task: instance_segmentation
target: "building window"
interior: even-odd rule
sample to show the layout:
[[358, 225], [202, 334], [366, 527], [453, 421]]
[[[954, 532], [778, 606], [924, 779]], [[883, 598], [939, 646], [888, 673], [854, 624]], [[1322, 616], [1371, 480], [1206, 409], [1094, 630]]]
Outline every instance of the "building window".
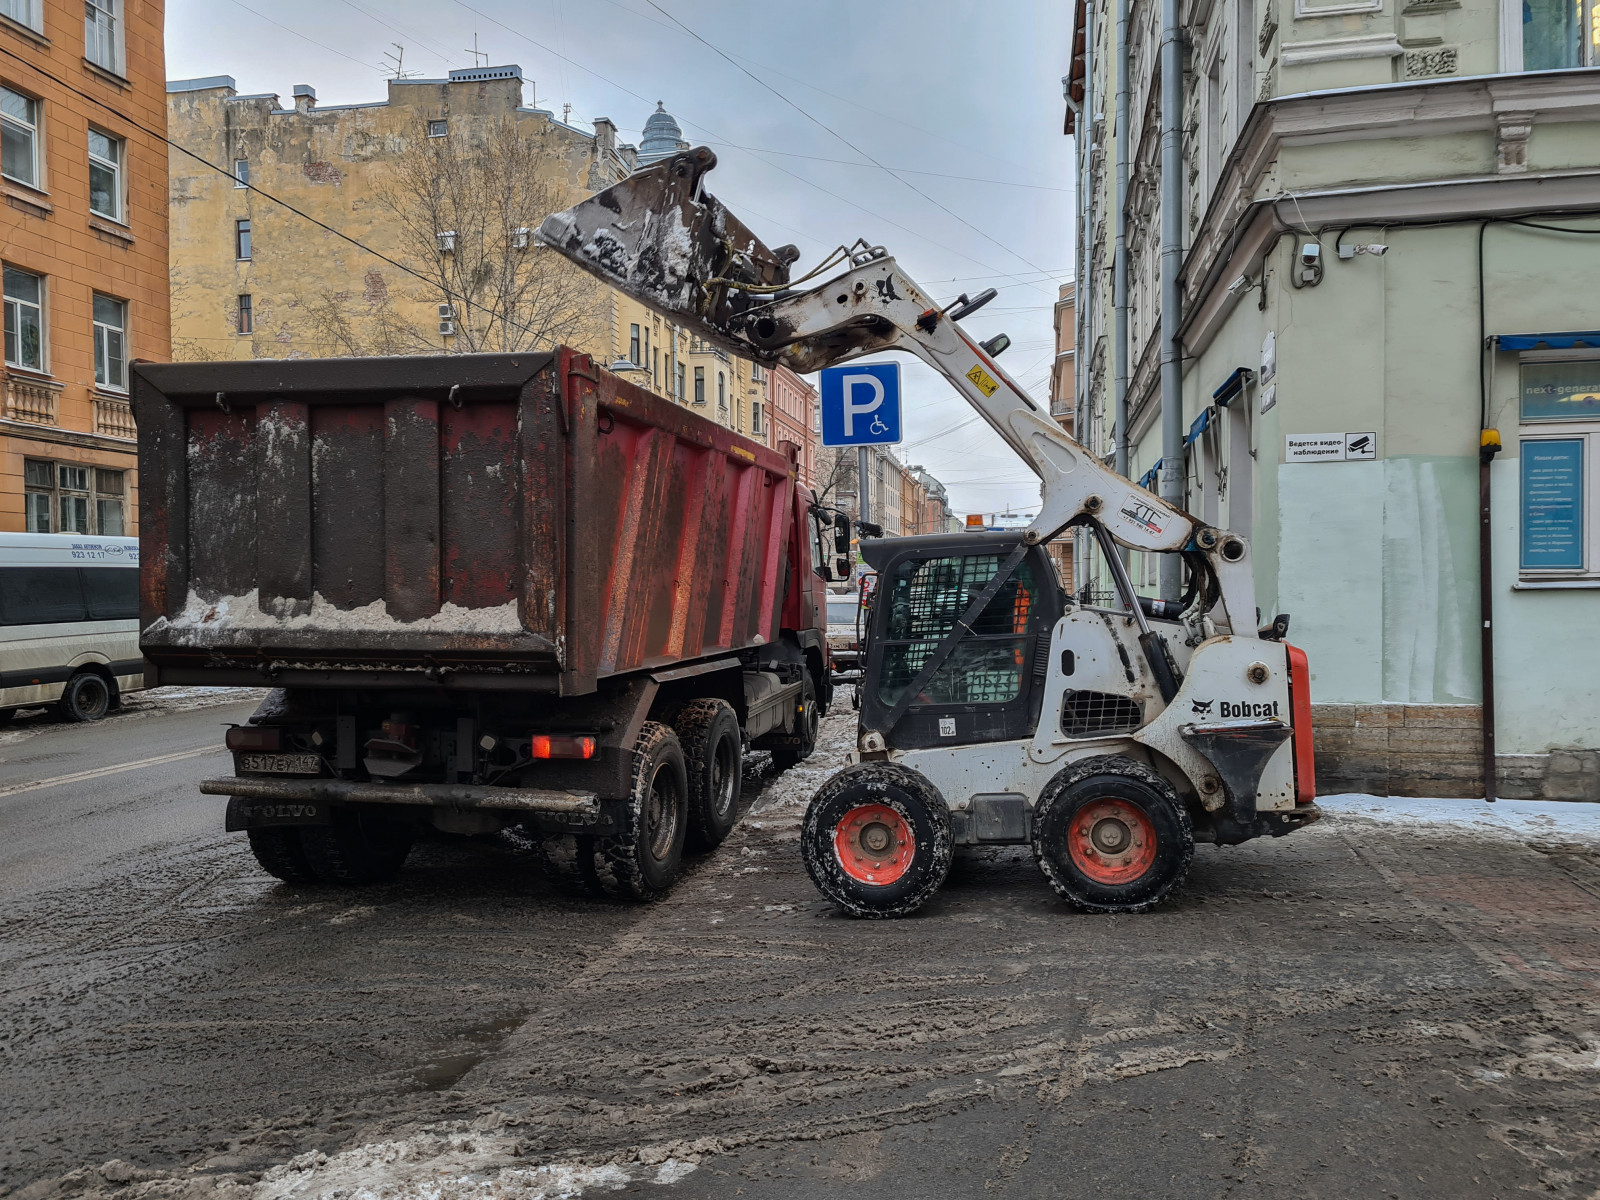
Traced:
[[85, 0], [85, 55], [90, 62], [112, 72], [121, 74], [121, 47], [122, 31], [120, 18], [121, 0]]
[[236, 329], [239, 334], [246, 335], [253, 333], [253, 298], [251, 294], [240, 294], [238, 298], [237, 317]]
[[235, 188], [247, 188], [250, 182], [250, 162], [246, 159], [235, 159], [234, 164]]
[[433, 138], [441, 138], [447, 136], [448, 128], [446, 120], [430, 120], [427, 125], [428, 137]]
[[686, 397], [686, 365], [680, 362], [675, 365], [675, 378], [673, 388], [675, 394], [679, 402], [683, 402]]
[[38, 32], [42, 32], [42, 16], [40, 0], [0, 0], [0, 14], [31, 28]]
[[1600, 358], [1574, 361], [1524, 361], [1521, 366], [1519, 461], [1521, 515], [1519, 568], [1524, 580], [1600, 576], [1600, 542], [1594, 510], [1600, 484], [1595, 461], [1600, 457]]
[[91, 533], [107, 536], [123, 536], [125, 532], [126, 472], [26, 458], [24, 465], [25, 511], [28, 532]]
[[90, 202], [91, 213], [120, 222], [123, 218], [123, 165], [125, 153], [125, 141], [91, 127], [88, 131]]
[[242, 261], [252, 259], [252, 233], [250, 220], [237, 220], [236, 225], [236, 258]]
[[694, 369], [694, 403], [703, 406], [706, 402], [706, 385], [705, 368], [697, 365]]
[[127, 391], [125, 342], [126, 308], [125, 302], [96, 294], [93, 298], [95, 381], [98, 387], [119, 391]]
[[756, 435], [763, 435], [763, 404], [759, 401], [752, 401], [751, 432]]
[[43, 280], [38, 276], [7, 266], [3, 273], [4, 315], [4, 357], [6, 365], [40, 371], [44, 370]]
[[34, 188], [39, 187], [39, 135], [38, 126], [39, 102], [9, 89], [0, 88], [0, 175]]
[[637, 366], [640, 362], [641, 346], [641, 333], [639, 324], [630, 324], [629, 361]]
[[1523, 68], [1530, 71], [1591, 66], [1600, 63], [1600, 0], [1523, 0]]
[[726, 380], [724, 372], [719, 371], [717, 374], [717, 391], [719, 407], [719, 411], [727, 412]]

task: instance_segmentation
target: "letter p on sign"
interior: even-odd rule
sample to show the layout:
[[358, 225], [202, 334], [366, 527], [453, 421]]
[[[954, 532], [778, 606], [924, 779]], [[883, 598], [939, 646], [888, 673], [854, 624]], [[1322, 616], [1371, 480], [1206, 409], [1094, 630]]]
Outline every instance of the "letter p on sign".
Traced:
[[902, 439], [899, 367], [898, 363], [859, 364], [825, 369], [821, 372], [820, 393], [823, 445], [844, 446], [899, 443]]

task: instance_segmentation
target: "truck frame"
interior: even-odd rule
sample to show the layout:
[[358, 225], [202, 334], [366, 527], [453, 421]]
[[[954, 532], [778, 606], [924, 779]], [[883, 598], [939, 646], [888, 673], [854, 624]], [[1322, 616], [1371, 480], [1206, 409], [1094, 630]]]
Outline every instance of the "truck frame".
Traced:
[[[1226, 844], [1290, 832], [1316, 820], [1308, 661], [1286, 641], [1287, 615], [1259, 629], [1248, 541], [1167, 503], [1113, 471], [1070, 437], [998, 364], [958, 323], [985, 300], [938, 305], [883, 248], [857, 241], [792, 281], [795, 247], [770, 250], [704, 187], [716, 155], [702, 146], [655, 165], [545, 221], [539, 237], [585, 269], [733, 352], [803, 373], [881, 352], [909, 352], [937, 370], [1042, 481], [1039, 515], [1023, 532], [864, 541], [863, 554], [876, 572], [855, 760], [821, 787], [808, 810], [801, 843], [806, 865], [819, 890], [847, 911], [862, 916], [902, 916], [926, 902], [943, 883], [956, 845], [1027, 844], [1057, 892], [1081, 909], [1139, 912], [1161, 901], [1186, 875], [1196, 840]], [[1094, 540], [1114, 581], [1120, 608], [1075, 604], [1063, 593], [1043, 545], [1071, 526]], [[1188, 586], [1181, 602], [1163, 603], [1137, 595], [1124, 564], [1125, 549], [1181, 555]]]
[[424, 827], [470, 835], [517, 828], [535, 839], [549, 868], [584, 890], [650, 900], [672, 885], [685, 848], [714, 848], [736, 822], [745, 750], [768, 749], [781, 769], [809, 755], [831, 694], [823, 596], [849, 538], [848, 521], [817, 505], [796, 478], [794, 456], [751, 441], [597, 368], [587, 356], [565, 348], [545, 354], [136, 365], [131, 396], [141, 427], [141, 643], [150, 684], [267, 685], [275, 689], [248, 722], [227, 731], [235, 771], [200, 788], [228, 799], [226, 828], [245, 832], [262, 867], [287, 883], [367, 884], [392, 877]]

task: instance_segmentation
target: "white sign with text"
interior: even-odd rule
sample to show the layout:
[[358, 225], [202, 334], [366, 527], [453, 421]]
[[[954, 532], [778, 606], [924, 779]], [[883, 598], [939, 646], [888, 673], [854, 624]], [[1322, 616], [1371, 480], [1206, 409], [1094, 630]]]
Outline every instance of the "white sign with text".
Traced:
[[1285, 462], [1327, 462], [1373, 460], [1377, 457], [1377, 436], [1375, 432], [1288, 434], [1285, 438]]

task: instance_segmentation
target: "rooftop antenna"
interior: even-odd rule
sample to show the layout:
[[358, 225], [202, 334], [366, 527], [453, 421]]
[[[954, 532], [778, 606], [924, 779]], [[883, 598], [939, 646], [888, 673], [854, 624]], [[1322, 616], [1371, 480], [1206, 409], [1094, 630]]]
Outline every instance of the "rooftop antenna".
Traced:
[[474, 30], [474, 44], [473, 48], [465, 52], [470, 53], [473, 57], [475, 67], [487, 67], [489, 55], [485, 52], [478, 50], [478, 34]]
[[570, 124], [570, 116], [573, 106], [571, 102], [567, 102], [562, 104], [563, 120], [563, 124]]
[[418, 76], [422, 73], [416, 70], [408, 71], [403, 69], [404, 46], [398, 43], [390, 43], [395, 49], [395, 53], [386, 52], [383, 56], [386, 62], [390, 64], [391, 78], [401, 80]]

